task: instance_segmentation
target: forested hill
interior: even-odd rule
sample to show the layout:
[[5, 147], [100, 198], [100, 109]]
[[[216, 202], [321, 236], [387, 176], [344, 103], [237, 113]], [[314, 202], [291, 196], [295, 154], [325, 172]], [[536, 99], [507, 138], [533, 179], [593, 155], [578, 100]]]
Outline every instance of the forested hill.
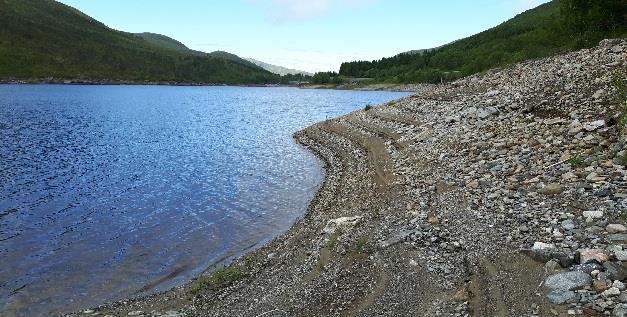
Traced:
[[371, 78], [379, 82], [435, 82], [445, 79], [450, 80], [494, 68], [505, 66], [529, 59], [544, 57], [575, 49], [594, 46], [603, 38], [627, 37], [627, 25], [625, 21], [627, 10], [627, 0], [606, 0], [600, 1], [578, 0], [555, 0], [517, 16], [501, 25], [475, 35], [435, 49], [423, 51], [419, 54], [400, 54], [396, 56], [375, 61], [363, 61], [343, 63], [338, 75], [345, 77]]
[[40, 78], [51, 77], [73, 79], [102, 80], [188, 82], [215, 84], [246, 84], [276, 82], [280, 80], [278, 76], [233, 55], [227, 58], [221, 54], [210, 54], [184, 49], [184, 45], [167, 37], [154, 34], [134, 34], [114, 30], [73, 8], [52, 0], [0, 0], [0, 78]]

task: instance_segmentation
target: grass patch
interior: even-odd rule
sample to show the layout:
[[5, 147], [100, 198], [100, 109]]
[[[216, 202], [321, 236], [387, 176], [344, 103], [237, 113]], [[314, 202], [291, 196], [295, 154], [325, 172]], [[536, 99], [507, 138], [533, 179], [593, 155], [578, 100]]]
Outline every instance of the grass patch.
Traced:
[[370, 254], [370, 250], [368, 246], [368, 238], [364, 237], [361, 237], [356, 243], [353, 249], [354, 253], [361, 254]]
[[581, 157], [578, 155], [575, 155], [566, 161], [569, 165], [577, 167], [586, 165], [585, 164], [585, 160]]
[[329, 249], [334, 248], [337, 244], [339, 240], [339, 239], [343, 234], [344, 233], [342, 229], [341, 228], [337, 228], [329, 238], [329, 241], [327, 242], [325, 247]]
[[618, 123], [621, 128], [625, 128], [627, 124], [627, 85], [624, 78], [623, 74], [616, 72], [613, 76], [612, 82], [617, 92], [616, 96], [618, 100], [619, 106], [621, 113], [619, 118]]
[[232, 266], [217, 271], [209, 276], [202, 276], [195, 281], [193, 288], [192, 286], [191, 292], [193, 295], [197, 295], [205, 291], [212, 290], [217, 290], [222, 288], [227, 287], [244, 278], [248, 275], [242, 267], [238, 266]]
[[364, 110], [367, 111], [371, 110], [372, 109], [372, 105], [369, 104], [365, 106]]

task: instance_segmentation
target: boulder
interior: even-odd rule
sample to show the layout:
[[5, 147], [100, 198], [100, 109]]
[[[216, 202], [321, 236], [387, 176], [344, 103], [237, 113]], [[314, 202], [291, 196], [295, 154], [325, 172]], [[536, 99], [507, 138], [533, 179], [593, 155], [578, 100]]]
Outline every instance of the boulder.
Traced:
[[602, 249], [582, 249], [578, 251], [580, 255], [579, 258], [579, 263], [584, 264], [588, 263], [592, 261], [596, 261], [599, 263], [603, 263], [609, 260], [609, 257], [608, 252]]
[[570, 303], [575, 303], [579, 301], [579, 295], [573, 291], [566, 291], [558, 290], [550, 293], [547, 296], [550, 302], [557, 305], [565, 304]]
[[606, 227], [606, 231], [611, 234], [627, 232], [627, 227], [621, 224], [608, 224]]
[[591, 284], [592, 279], [591, 276], [583, 272], [579, 271], [571, 271], [569, 272], [564, 272], [555, 274], [548, 277], [545, 281], [545, 287], [546, 287], [552, 290], [571, 291], [580, 289]]

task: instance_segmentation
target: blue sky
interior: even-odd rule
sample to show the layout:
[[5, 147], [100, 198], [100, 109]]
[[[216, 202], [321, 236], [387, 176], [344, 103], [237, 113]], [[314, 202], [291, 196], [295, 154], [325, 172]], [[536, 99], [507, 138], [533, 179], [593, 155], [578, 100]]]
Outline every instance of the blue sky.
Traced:
[[84, 0], [61, 0], [115, 29], [131, 32], [151, 32], [163, 34], [177, 39], [191, 48], [207, 52], [221, 50], [283, 66], [310, 71], [338, 70], [341, 62], [353, 60], [372, 60], [410, 50], [435, 47], [483, 31], [548, 0], [305, 0], [132, 0], [108, 0], [104, 1]]

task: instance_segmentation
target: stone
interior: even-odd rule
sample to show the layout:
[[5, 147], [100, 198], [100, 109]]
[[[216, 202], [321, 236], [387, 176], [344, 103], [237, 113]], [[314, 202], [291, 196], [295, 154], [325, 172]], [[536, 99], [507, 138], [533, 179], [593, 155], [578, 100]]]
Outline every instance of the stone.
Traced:
[[607, 290], [609, 287], [605, 281], [598, 280], [594, 280], [593, 283], [593, 290], [598, 293], [601, 293]]
[[584, 264], [589, 263], [589, 262], [594, 260], [600, 263], [603, 263], [609, 260], [609, 256], [607, 252], [605, 250], [599, 249], [582, 249], [578, 251], [580, 255], [579, 258], [579, 263]]
[[352, 217], [342, 217], [335, 219], [330, 220], [327, 224], [323, 230], [326, 233], [334, 233], [338, 228], [343, 227], [349, 227], [353, 226], [359, 222], [359, 220], [363, 217], [359, 216], [356, 216]]
[[612, 284], [612, 287], [614, 287], [620, 290], [621, 292], [625, 290], [626, 288], [625, 284], [619, 280], [615, 280]]
[[621, 292], [621, 296], [620, 294], [617, 300], [622, 303], [627, 303], [627, 292]]
[[575, 228], [575, 224], [573, 220], [572, 219], [569, 219], [562, 221], [561, 225], [563, 229], [567, 231], [571, 231]]
[[613, 234], [618, 233], [622, 233], [627, 232], [627, 227], [621, 224], [608, 224], [606, 227], [606, 231], [609, 233]]
[[582, 131], [583, 130], [583, 126], [580, 122], [579, 120], [575, 119], [569, 126], [569, 134], [576, 134]]
[[554, 244], [539, 242], [535, 242], [532, 248], [532, 250], [551, 250], [555, 249], [555, 245]]
[[573, 291], [569, 291], [557, 290], [558, 291], [553, 291], [548, 294], [547, 296], [550, 302], [554, 304], [559, 305], [570, 303], [575, 303], [579, 301], [579, 295]]
[[615, 280], [625, 280], [626, 277], [627, 279], [627, 269], [623, 263], [613, 262], [604, 262], [603, 266], [610, 279]]
[[606, 297], [612, 297], [620, 295], [620, 291], [618, 288], [614, 287], [611, 287], [605, 291], [601, 293], [601, 296]]
[[557, 195], [563, 192], [565, 190], [564, 189], [560, 184], [556, 183], [552, 183], [538, 190], [539, 193], [546, 195]]
[[453, 300], [457, 302], [463, 302], [468, 301], [469, 298], [468, 293], [465, 285], [457, 290], [453, 296]]
[[492, 107], [487, 107], [478, 111], [477, 112], [477, 117], [480, 119], [485, 119], [491, 116], [498, 114], [499, 112], [498, 108], [494, 107], [490, 106]]
[[619, 304], [613, 309], [612, 313], [612, 317], [627, 317], [627, 304]]
[[615, 242], [619, 242], [623, 243], [627, 242], [627, 234], [622, 233], [620, 234], [611, 234], [606, 237], [609, 240]]
[[479, 182], [476, 180], [474, 180], [469, 182], [465, 185], [469, 188], [473, 189], [477, 189], [479, 186]]
[[589, 263], [581, 264], [574, 267], [573, 270], [583, 272], [587, 274], [591, 274], [593, 271], [597, 270], [599, 271], [604, 270], [604, 267], [598, 263], [594, 262]]
[[605, 126], [605, 121], [603, 120], [596, 120], [598, 121], [589, 122], [583, 125], [583, 127], [586, 131], [591, 132], [597, 130], [597, 129], [602, 127]]
[[144, 313], [145, 312], [137, 310], [139, 311], [132, 311], [127, 314], [127, 316], [140, 316], [144, 314]]
[[627, 261], [627, 251], [623, 250], [618, 250], [614, 252], [614, 254], [617, 260], [622, 261]]
[[604, 211], [596, 210], [592, 210], [590, 211], [584, 211], [583, 213], [583, 217], [587, 219], [595, 219], [602, 218], [604, 213], [602, 212]]
[[547, 273], [551, 273], [551, 274], [558, 270], [558, 269], [560, 266], [559, 262], [555, 260], [549, 260], [545, 265], [545, 270]]
[[571, 290], [569, 291], [580, 289], [586, 286], [590, 285], [592, 279], [591, 276], [583, 272], [577, 271], [572, 271], [568, 272], [564, 272], [555, 274], [550, 276], [546, 278], [544, 286], [552, 290], [560, 290], [564, 291]]

